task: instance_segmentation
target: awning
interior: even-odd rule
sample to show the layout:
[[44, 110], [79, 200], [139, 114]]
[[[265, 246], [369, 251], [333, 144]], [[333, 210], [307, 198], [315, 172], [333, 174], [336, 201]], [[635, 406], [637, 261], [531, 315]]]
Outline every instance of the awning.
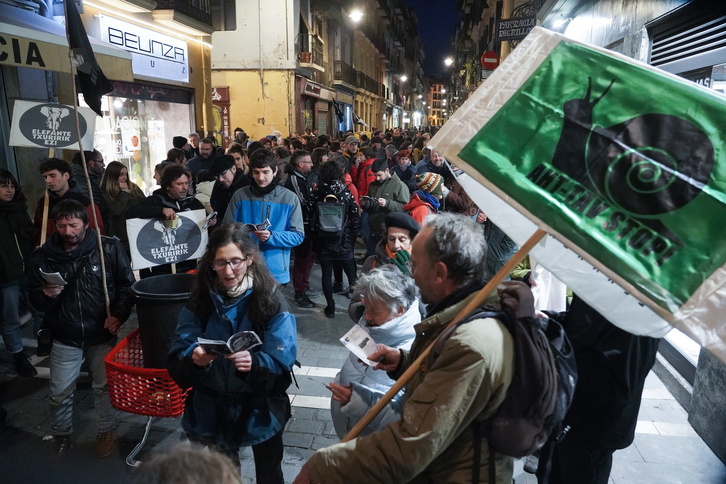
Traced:
[[[8, 65], [33, 68], [67, 73], [71, 72], [65, 28], [52, 20], [30, 12], [0, 4], [0, 65]], [[89, 37], [97, 61], [107, 78], [113, 80], [134, 81], [130, 53]]]

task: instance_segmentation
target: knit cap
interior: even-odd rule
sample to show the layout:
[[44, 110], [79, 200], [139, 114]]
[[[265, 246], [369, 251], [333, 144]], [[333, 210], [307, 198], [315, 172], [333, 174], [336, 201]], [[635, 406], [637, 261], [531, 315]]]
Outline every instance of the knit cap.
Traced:
[[188, 142], [187, 138], [186, 138], [182, 136], [174, 136], [172, 140], [173, 147], [179, 149], [183, 149], [183, 148], [187, 143]]
[[416, 176], [416, 180], [418, 188], [424, 191], [433, 195], [443, 195], [442, 184], [443, 186], [443, 177], [437, 173], [427, 172]]
[[345, 139], [345, 143], [349, 144], [354, 143], [360, 144], [360, 142], [358, 138], [352, 135], [350, 136], [349, 136]]

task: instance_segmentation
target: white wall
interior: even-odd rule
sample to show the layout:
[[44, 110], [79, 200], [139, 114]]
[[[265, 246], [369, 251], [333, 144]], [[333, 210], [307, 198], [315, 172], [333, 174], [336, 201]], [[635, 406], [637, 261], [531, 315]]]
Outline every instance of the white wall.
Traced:
[[233, 31], [213, 32], [212, 37], [212, 69], [292, 69], [296, 68], [295, 43], [300, 17], [299, 0], [237, 0], [236, 7], [237, 29]]

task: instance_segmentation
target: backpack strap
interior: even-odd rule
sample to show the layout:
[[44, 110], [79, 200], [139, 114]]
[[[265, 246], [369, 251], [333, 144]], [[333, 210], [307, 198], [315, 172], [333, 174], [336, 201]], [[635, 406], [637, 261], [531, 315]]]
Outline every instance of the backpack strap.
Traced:
[[[435, 360], [441, 353], [444, 345], [451, 335], [460, 325], [471, 322], [476, 319], [493, 318], [503, 321], [506, 319], [501, 311], [495, 311], [488, 306], [477, 309], [451, 327], [442, 332], [437, 338], [434, 343], [431, 351], [428, 356], [426, 364], [422, 366], [421, 371], [424, 372], [430, 368]], [[473, 451], [472, 484], [478, 484], [480, 479], [481, 453], [481, 442], [483, 438], [486, 438], [491, 427], [491, 419], [479, 421], [472, 421], [471, 426], [473, 433]], [[494, 453], [490, 445], [489, 448], [489, 483], [494, 484], [496, 474], [494, 458]]]

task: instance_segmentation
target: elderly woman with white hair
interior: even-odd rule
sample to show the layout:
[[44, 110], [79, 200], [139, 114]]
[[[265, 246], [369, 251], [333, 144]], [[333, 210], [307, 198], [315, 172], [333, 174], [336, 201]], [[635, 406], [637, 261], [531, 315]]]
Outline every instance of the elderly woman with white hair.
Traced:
[[[370, 272], [361, 276], [354, 290], [356, 295], [361, 295], [365, 311], [357, 324], [370, 335], [375, 342], [396, 348], [409, 349], [415, 335], [414, 325], [418, 324], [421, 320], [419, 309], [417, 289], [412, 278], [404, 274], [392, 265], [386, 265], [374, 269]], [[375, 370], [361, 361], [351, 353], [333, 382], [327, 386], [332, 393], [331, 412], [336, 433], [341, 439], [386, 392], [394, 384], [385, 371]], [[388, 423], [400, 420], [403, 394], [401, 390], [359, 435], [365, 435], [385, 427]]]

